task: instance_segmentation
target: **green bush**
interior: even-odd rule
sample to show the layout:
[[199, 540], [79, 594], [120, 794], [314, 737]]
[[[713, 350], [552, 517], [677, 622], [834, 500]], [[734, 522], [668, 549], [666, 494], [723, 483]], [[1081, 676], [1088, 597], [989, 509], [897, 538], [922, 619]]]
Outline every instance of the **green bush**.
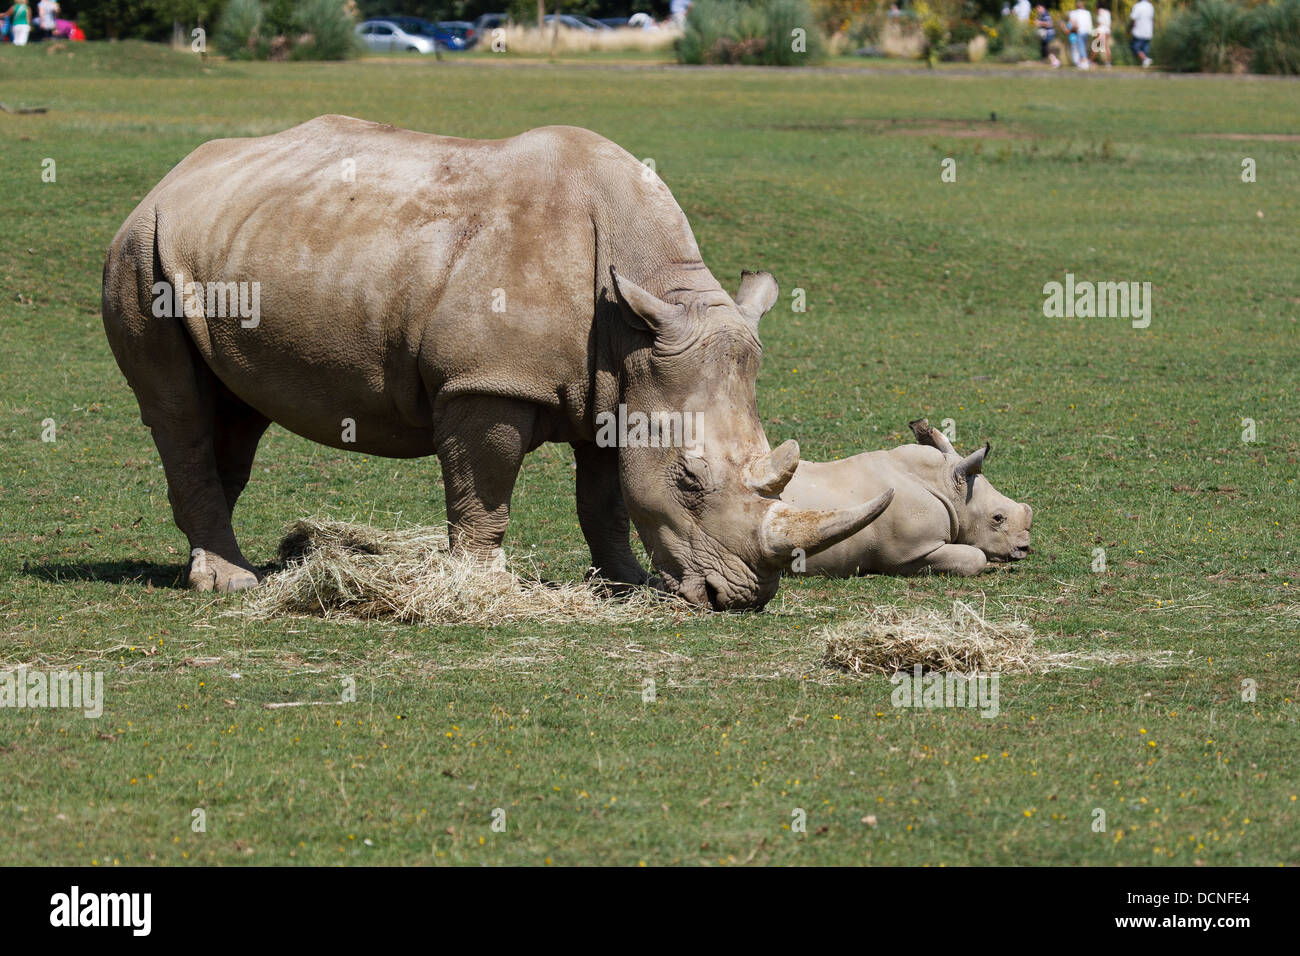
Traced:
[[[678, 61], [687, 64], [752, 64], [785, 66], [806, 64], [822, 59], [825, 54], [825, 43], [807, 0], [695, 0], [687, 16], [684, 35], [677, 44]], [[802, 29], [802, 37], [795, 33]]]
[[274, 0], [268, 6], [259, 0], [229, 0], [216, 28], [215, 39], [218, 51], [233, 59], [264, 59], [270, 56], [281, 59], [286, 53], [294, 59], [312, 59], [331, 60], [343, 59], [359, 50], [359, 41], [355, 34], [355, 21], [345, 10], [340, 0]]
[[335, 60], [344, 59], [358, 51], [359, 39], [355, 32], [356, 21], [347, 13], [339, 0], [298, 0], [293, 11], [293, 25], [302, 34], [311, 38], [294, 46], [292, 54], [294, 59]]
[[261, 57], [263, 14], [261, 0], [228, 0], [216, 27], [214, 38], [218, 51], [232, 59], [252, 59]]
[[1258, 73], [1293, 75], [1300, 74], [1300, 0], [1281, 0], [1277, 2], [1254, 8], [1250, 13], [1247, 34], [1252, 55], [1251, 68]]
[[997, 23], [990, 38], [989, 55], [998, 62], [1009, 63], [1039, 60], [1041, 51], [1038, 36], [1032, 24], [1020, 21], [1015, 15], [1004, 17]]
[[1153, 58], [1165, 69], [1178, 72], [1244, 72], [1250, 58], [1248, 39], [1248, 15], [1243, 7], [1229, 0], [1199, 0], [1192, 8], [1174, 17], [1163, 30], [1157, 31], [1153, 46]]

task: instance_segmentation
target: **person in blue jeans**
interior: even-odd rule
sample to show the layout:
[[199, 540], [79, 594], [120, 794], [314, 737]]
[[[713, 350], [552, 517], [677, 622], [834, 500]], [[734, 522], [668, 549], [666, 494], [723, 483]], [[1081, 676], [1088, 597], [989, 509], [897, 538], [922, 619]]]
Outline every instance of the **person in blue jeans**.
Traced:
[[1139, 0], [1130, 13], [1130, 26], [1131, 48], [1143, 67], [1149, 67], [1152, 62], [1150, 55], [1150, 47], [1153, 36], [1155, 11], [1152, 3], [1147, 0]]
[[1054, 68], [1060, 66], [1060, 61], [1050, 49], [1050, 45], [1055, 38], [1055, 29], [1053, 21], [1045, 6], [1040, 4], [1035, 8], [1034, 17], [1034, 25], [1040, 41], [1040, 58], [1049, 60]]

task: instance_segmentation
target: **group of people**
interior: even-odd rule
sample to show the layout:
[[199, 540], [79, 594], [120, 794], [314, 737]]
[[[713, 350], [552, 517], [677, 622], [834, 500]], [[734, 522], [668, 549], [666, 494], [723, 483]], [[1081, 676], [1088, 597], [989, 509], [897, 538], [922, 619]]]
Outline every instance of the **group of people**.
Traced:
[[57, 16], [61, 9], [57, 0], [38, 0], [34, 24], [32, 10], [27, 0], [16, 0], [0, 17], [0, 33], [16, 46], [26, 46], [30, 39], [39, 40], [58, 35], [59, 20]]
[[[1087, 70], [1096, 61], [1110, 67], [1112, 60], [1112, 16], [1106, 0], [1098, 4], [1096, 26], [1084, 0], [1076, 0], [1075, 8], [1069, 12], [1068, 18], [1059, 25], [1062, 32], [1068, 35], [1071, 61], [1078, 68]], [[1150, 47], [1154, 32], [1154, 7], [1150, 0], [1139, 0], [1132, 9], [1129, 20], [1130, 47], [1143, 68], [1151, 66]], [[1033, 11], [1033, 21], [1040, 41], [1042, 57], [1055, 69], [1062, 64], [1054, 49], [1057, 27], [1046, 7], [1040, 4]], [[1018, 0], [1014, 9], [1015, 15], [1023, 21], [1029, 20], [1029, 0]]]

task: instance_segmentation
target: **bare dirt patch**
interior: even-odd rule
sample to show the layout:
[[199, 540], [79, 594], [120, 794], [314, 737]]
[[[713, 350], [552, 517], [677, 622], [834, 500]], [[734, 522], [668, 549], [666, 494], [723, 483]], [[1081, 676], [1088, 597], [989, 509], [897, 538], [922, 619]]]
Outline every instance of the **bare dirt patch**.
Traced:
[[1200, 133], [1196, 134], [1189, 134], [1196, 138], [1219, 139], [1237, 141], [1300, 142], [1300, 134], [1286, 133]]

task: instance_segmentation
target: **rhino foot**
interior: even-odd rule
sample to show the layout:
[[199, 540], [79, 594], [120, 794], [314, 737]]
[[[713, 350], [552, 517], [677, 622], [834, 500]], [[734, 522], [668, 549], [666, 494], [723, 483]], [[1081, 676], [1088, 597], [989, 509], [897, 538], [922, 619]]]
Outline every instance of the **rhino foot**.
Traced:
[[628, 567], [608, 570], [591, 566], [586, 572], [585, 579], [594, 583], [604, 584], [614, 594], [624, 593], [634, 588], [644, 586], [651, 583], [651, 577], [638, 563]]
[[235, 564], [202, 549], [195, 549], [188, 574], [188, 587], [201, 592], [214, 591], [222, 593], [239, 591], [255, 587], [258, 583], [258, 578], [252, 570]]

